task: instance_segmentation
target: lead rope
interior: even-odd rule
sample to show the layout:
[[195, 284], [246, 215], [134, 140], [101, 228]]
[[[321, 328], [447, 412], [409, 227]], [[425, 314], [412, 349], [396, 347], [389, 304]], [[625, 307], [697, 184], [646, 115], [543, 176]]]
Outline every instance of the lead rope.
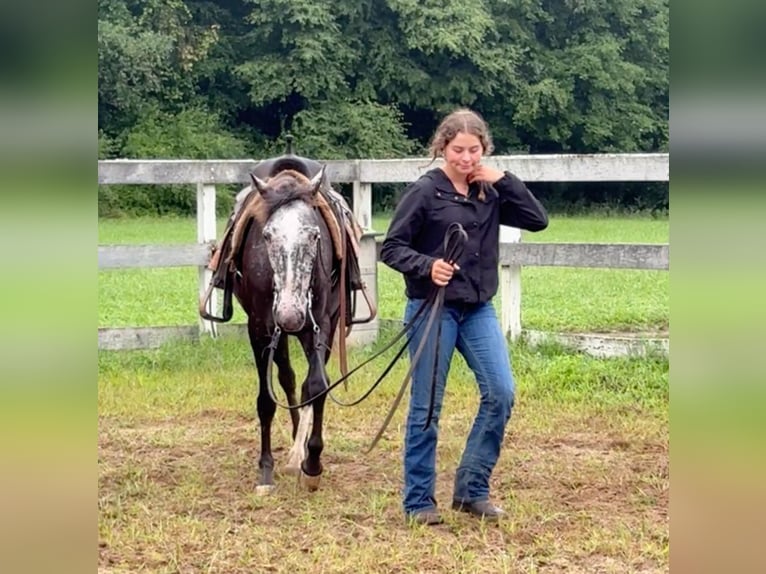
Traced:
[[[444, 245], [445, 260], [449, 263], [454, 265], [462, 255], [467, 238], [467, 234], [462, 226], [458, 222], [453, 222], [448, 228], [445, 234]], [[438, 321], [434, 354], [432, 368], [431, 389], [427, 419], [423, 428], [424, 431], [430, 426], [435, 408], [435, 400], [437, 387], [439, 364], [439, 357], [442, 322]], [[444, 286], [440, 290], [444, 291]]]
[[[379, 441], [398, 407], [406, 389], [410, 382], [410, 377], [421, 355], [429, 336], [431, 327], [437, 315], [439, 315], [439, 322], [437, 329], [431, 385], [431, 395], [429, 401], [429, 410], [424, 429], [428, 428], [431, 422], [435, 405], [435, 397], [437, 384], [439, 343], [441, 332], [441, 314], [443, 309], [445, 293], [445, 287], [434, 287], [429, 295], [429, 299], [433, 296], [433, 303], [419, 346], [411, 360], [409, 369], [403, 380], [398, 393], [381, 427], [373, 439], [365, 454], [369, 454]], [[456, 263], [462, 254], [467, 238], [467, 234], [462, 226], [458, 222], [453, 222], [446, 231], [444, 241], [444, 260], [452, 264]], [[414, 319], [411, 324], [415, 323]]]
[[[403, 380], [399, 390], [382, 424], [365, 453], [369, 454], [377, 444], [385, 431], [399, 405], [410, 382], [411, 375], [420, 358], [427, 342], [429, 333], [438, 314], [439, 319], [433, 364], [428, 416], [424, 429], [428, 428], [433, 418], [438, 371], [438, 356], [441, 331], [441, 314], [444, 303], [445, 287], [434, 286], [408, 323], [386, 346], [336, 381], [328, 385], [325, 380], [325, 389], [315, 397], [295, 405], [284, 404], [277, 400], [274, 392], [272, 377], [273, 356], [281, 334], [281, 329], [276, 325], [269, 347], [269, 357], [267, 367], [267, 387], [271, 398], [277, 406], [289, 410], [301, 408], [310, 404], [322, 395], [327, 394], [345, 381], [358, 370], [387, 351], [409, 331], [411, 331], [404, 344], [399, 350], [392, 361], [374, 383], [359, 399], [346, 403], [331, 398], [341, 406], [354, 406], [366, 399], [384, 379], [409, 346], [417, 327], [421, 323], [425, 309], [430, 306], [430, 310], [420, 343], [410, 362], [410, 366]], [[453, 264], [457, 262], [462, 254], [468, 235], [459, 223], [455, 222], [448, 227], [444, 240], [444, 259]], [[309, 303], [308, 312], [316, 335], [319, 331]]]

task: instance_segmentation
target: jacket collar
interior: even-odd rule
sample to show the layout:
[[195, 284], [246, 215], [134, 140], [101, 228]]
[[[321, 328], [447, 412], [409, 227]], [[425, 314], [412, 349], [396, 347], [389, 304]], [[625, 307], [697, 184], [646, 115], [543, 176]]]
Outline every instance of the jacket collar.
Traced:
[[[445, 193], [453, 194], [453, 195], [457, 193], [451, 181], [443, 170], [439, 168], [434, 168], [426, 173], [431, 178], [434, 183], [434, 188], [438, 191]], [[473, 183], [469, 185], [469, 191], [468, 195], [469, 199], [473, 199], [477, 197], [479, 188], [477, 183]], [[492, 186], [487, 186], [487, 193], [490, 195], [497, 195], [497, 193]]]
[[[438, 168], [434, 168], [428, 172], [434, 182], [434, 186], [436, 190], [446, 193], [453, 194], [457, 193], [450, 179], [442, 169]], [[469, 196], [471, 191], [472, 186], [469, 186]]]

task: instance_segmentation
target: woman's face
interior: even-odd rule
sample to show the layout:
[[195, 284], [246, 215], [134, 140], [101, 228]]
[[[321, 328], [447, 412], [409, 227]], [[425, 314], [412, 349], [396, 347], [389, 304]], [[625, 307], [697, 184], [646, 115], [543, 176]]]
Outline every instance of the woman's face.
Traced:
[[464, 175], [469, 175], [480, 162], [483, 152], [483, 147], [480, 140], [477, 136], [468, 133], [460, 132], [445, 146], [443, 154], [446, 163], [459, 174]]

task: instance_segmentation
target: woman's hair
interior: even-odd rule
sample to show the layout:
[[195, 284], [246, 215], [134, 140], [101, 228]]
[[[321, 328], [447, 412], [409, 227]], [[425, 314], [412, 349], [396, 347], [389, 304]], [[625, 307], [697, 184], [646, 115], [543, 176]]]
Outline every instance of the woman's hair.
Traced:
[[[434, 133], [429, 148], [431, 155], [431, 164], [442, 154], [446, 146], [460, 133], [464, 133], [476, 136], [479, 140], [483, 149], [483, 155], [488, 155], [492, 153], [494, 147], [489, 129], [486, 123], [478, 113], [465, 108], [460, 108], [447, 115], [441, 122]], [[486, 182], [480, 182], [479, 187], [478, 198], [483, 202], [486, 197]]]
[[460, 133], [465, 133], [478, 137], [483, 148], [483, 154], [488, 155], [492, 153], [494, 147], [488, 126], [479, 114], [469, 109], [462, 108], [454, 111], [445, 117], [437, 128], [432, 138], [429, 148], [433, 161], [440, 155], [448, 144]]

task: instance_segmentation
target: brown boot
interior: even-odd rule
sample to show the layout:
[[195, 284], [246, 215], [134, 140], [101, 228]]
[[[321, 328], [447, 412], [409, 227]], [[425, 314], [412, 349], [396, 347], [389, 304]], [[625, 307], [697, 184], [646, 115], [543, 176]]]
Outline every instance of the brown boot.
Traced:
[[497, 521], [505, 517], [506, 513], [500, 508], [496, 506], [487, 500], [483, 501], [467, 502], [462, 502], [456, 499], [452, 504], [453, 509], [471, 514], [487, 521]]

